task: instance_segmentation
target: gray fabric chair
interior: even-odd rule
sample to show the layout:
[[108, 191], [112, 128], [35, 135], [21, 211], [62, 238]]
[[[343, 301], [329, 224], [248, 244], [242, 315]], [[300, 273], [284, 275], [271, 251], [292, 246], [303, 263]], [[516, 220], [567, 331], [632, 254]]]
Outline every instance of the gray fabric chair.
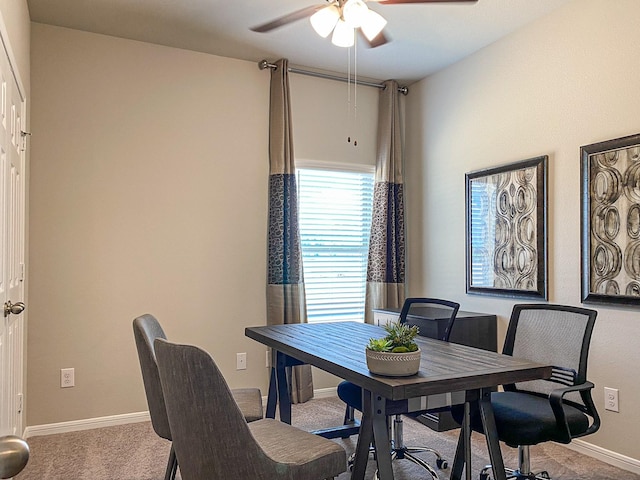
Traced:
[[[493, 392], [490, 397], [499, 440], [513, 448], [518, 448], [519, 465], [517, 469], [506, 469], [507, 477], [522, 480], [542, 480], [550, 478], [548, 472], [532, 473], [530, 467], [529, 446], [550, 441], [567, 444], [574, 438], [592, 434], [599, 429], [600, 419], [591, 395], [594, 384], [587, 380], [587, 364], [590, 341], [597, 314], [595, 310], [578, 307], [549, 304], [523, 304], [514, 306], [507, 332], [503, 350], [504, 354], [554, 366], [550, 379], [503, 385], [504, 391]], [[484, 432], [479, 412], [475, 407], [471, 412], [471, 428], [478, 432]], [[463, 407], [457, 406], [452, 409], [453, 417], [461, 424], [463, 417]], [[490, 464], [481, 471], [480, 480], [490, 480]]]
[[332, 441], [301, 430], [273, 419], [264, 419], [249, 423], [245, 421], [221, 373], [209, 354], [195, 346], [174, 344], [158, 338], [155, 343], [158, 367], [166, 404], [166, 410], [173, 438], [173, 442], [183, 480], [242, 479], [261, 480], [317, 480], [335, 477], [346, 470], [346, 455], [344, 449]]
[[[165, 403], [157, 367], [153, 341], [157, 338], [167, 339], [165, 333], [154, 315], [146, 314], [134, 319], [133, 324], [134, 336], [136, 344], [151, 421], [155, 432], [160, 437], [171, 441], [172, 437], [166, 413]], [[263, 418], [262, 398], [260, 390], [256, 388], [232, 390], [234, 399], [238, 404], [247, 422], [255, 421]], [[175, 453], [172, 445], [165, 475], [165, 480], [174, 480], [178, 465]]]

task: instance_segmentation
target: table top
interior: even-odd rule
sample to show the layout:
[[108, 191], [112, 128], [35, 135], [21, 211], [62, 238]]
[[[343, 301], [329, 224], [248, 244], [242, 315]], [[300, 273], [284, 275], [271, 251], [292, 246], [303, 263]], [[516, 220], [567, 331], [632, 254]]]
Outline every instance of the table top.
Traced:
[[384, 328], [357, 322], [327, 322], [329, 323], [300, 324], [248, 327], [245, 331], [246, 336], [275, 349], [302, 362], [310, 364], [351, 382], [391, 400], [399, 400], [434, 394], [493, 387], [498, 385], [550, 377], [552, 367], [485, 350], [423, 337], [416, 338], [422, 353], [419, 373], [409, 377], [386, 377], [373, 374], [368, 371], [366, 364], [365, 348], [370, 338], [379, 338], [385, 335]]

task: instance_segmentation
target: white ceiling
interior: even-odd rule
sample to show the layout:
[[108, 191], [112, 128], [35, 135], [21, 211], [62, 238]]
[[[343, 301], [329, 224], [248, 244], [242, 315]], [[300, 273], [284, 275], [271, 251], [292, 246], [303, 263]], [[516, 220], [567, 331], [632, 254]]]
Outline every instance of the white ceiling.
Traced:
[[[32, 21], [196, 51], [253, 61], [264, 59], [272, 61], [285, 56], [294, 65], [347, 74], [348, 50], [333, 46], [329, 40], [318, 37], [306, 18], [267, 33], [254, 33], [250, 28], [310, 5], [323, 4], [324, 0], [27, 0]], [[559, 7], [570, 0], [480, 0], [476, 3], [382, 5], [371, 1], [368, 5], [389, 20], [385, 32], [392, 42], [371, 50], [359, 41], [356, 51], [358, 76], [381, 80], [393, 78], [409, 84], [457, 61]]]

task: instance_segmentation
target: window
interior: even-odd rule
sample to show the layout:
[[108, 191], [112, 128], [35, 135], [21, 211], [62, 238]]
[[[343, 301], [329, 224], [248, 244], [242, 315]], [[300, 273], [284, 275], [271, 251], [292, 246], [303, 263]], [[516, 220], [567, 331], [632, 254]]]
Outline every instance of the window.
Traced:
[[312, 322], [349, 320], [364, 321], [365, 288], [374, 181], [372, 167], [363, 172], [319, 168], [297, 168], [298, 182], [299, 216], [308, 321]]

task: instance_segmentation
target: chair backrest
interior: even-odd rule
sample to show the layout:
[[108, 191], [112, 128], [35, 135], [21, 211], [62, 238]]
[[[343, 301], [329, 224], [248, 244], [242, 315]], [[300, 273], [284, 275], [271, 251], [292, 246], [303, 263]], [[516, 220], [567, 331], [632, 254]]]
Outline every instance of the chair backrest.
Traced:
[[157, 338], [167, 339], [165, 333], [157, 320], [153, 315], [145, 314], [133, 320], [133, 329], [143, 380], [150, 416], [154, 430], [160, 437], [171, 440], [171, 433], [166, 413], [165, 403], [158, 372], [154, 347], [154, 340]]
[[[552, 379], [524, 382], [504, 387], [507, 389], [537, 393], [546, 395], [552, 390], [559, 388], [559, 384], [567, 386], [580, 384], [587, 381], [587, 362], [590, 341], [597, 314], [595, 310], [571, 306], [548, 304], [522, 304], [514, 306], [506, 336], [503, 353], [541, 363], [554, 365]], [[581, 405], [585, 404], [578, 394], [568, 394], [566, 398]]]
[[174, 344], [158, 338], [154, 343], [159, 371], [165, 398], [169, 422], [173, 438], [173, 443], [183, 480], [202, 480], [216, 478], [249, 478], [259, 480], [268, 480], [279, 477], [275, 462], [269, 458], [255, 440], [222, 374], [208, 353], [194, 346]]
[[430, 318], [447, 318], [447, 323], [444, 333], [439, 340], [449, 341], [450, 336], [460, 305], [455, 302], [443, 299], [418, 297], [412, 297], [405, 300], [400, 316], [400, 323], [410, 322], [410, 318], [412, 315]]

